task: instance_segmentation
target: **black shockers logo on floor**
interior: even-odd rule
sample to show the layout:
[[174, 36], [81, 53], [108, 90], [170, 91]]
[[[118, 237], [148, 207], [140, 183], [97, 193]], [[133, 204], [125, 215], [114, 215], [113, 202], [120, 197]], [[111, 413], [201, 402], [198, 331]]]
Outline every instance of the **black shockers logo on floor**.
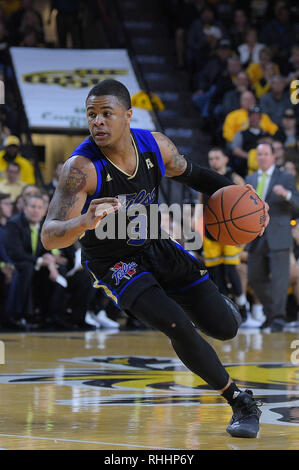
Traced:
[[[224, 400], [201, 379], [188, 371], [178, 359], [146, 356], [92, 356], [88, 357], [77, 357], [70, 359], [61, 359], [57, 368], [41, 370], [32, 370], [17, 374], [0, 374], [0, 383], [23, 384], [55, 384], [89, 388], [96, 387], [105, 391], [105, 396], [85, 396], [76, 398], [77, 406], [93, 406], [97, 404], [101, 406], [198, 406], [225, 405]], [[225, 368], [241, 389], [252, 388], [255, 397], [263, 402], [262, 411], [262, 422], [271, 424], [295, 426], [299, 426], [299, 368], [291, 364], [283, 363], [252, 363], [248, 364], [228, 364]], [[73, 405], [71, 400], [56, 400], [58, 405]], [[78, 368], [67, 368], [66, 363], [78, 364]]]

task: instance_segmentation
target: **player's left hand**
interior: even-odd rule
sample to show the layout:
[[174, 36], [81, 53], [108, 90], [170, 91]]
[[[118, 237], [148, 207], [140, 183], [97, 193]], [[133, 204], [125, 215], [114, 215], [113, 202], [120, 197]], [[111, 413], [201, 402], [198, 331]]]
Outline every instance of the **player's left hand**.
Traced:
[[[270, 220], [269, 211], [269, 207], [268, 203], [263, 200], [264, 204], [264, 214], [265, 218], [262, 230], [261, 231], [259, 234], [259, 236], [262, 236], [264, 234], [265, 230], [268, 225]], [[256, 192], [252, 185], [248, 184], [246, 184], [245, 187], [247, 187], [252, 190], [252, 191], [256, 193]]]

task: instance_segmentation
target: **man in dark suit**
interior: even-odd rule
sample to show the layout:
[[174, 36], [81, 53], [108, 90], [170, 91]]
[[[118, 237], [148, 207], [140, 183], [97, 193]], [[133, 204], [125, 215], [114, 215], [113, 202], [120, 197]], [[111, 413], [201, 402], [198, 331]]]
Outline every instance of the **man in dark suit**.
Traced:
[[25, 202], [24, 211], [10, 218], [5, 228], [6, 233], [5, 244], [7, 253], [13, 262], [18, 272], [20, 280], [20, 296], [22, 307], [22, 317], [27, 321], [23, 323], [25, 329], [30, 328], [34, 320], [33, 315], [33, 289], [34, 277], [38, 275], [39, 279], [43, 278], [45, 283], [42, 295], [50, 294], [48, 287], [49, 282], [51, 285], [51, 297], [48, 297], [49, 302], [48, 304], [52, 311], [59, 311], [59, 304], [52, 305], [53, 294], [55, 289], [54, 282], [51, 282], [51, 276], [55, 268], [55, 257], [44, 249], [40, 237], [41, 223], [45, 215], [45, 207], [42, 195], [36, 194], [28, 197]]
[[270, 327], [271, 331], [283, 331], [285, 320], [287, 293], [289, 285], [290, 267], [290, 250], [292, 246], [292, 240], [290, 220], [293, 208], [299, 209], [299, 194], [296, 188], [295, 180], [293, 176], [275, 167], [275, 155], [271, 143], [258, 144], [257, 151], [257, 157], [260, 169], [246, 178], [246, 183], [250, 184], [255, 188], [258, 195], [268, 203], [269, 207], [270, 222], [263, 236], [256, 239], [248, 245], [248, 279], [263, 307], [266, 320], [261, 328], [266, 328]]
[[12, 261], [8, 256], [5, 249], [5, 226], [12, 214], [12, 202], [9, 194], [0, 193], [0, 319], [1, 327], [6, 327], [15, 326], [21, 312], [21, 308], [19, 290], [20, 286], [18, 273]]
[[[92, 329], [84, 320], [92, 288], [89, 277], [85, 272], [79, 271], [68, 280], [64, 277], [73, 266], [74, 248], [59, 250], [46, 251], [41, 242], [40, 232], [46, 209], [42, 194], [36, 194], [26, 197], [23, 212], [11, 217], [6, 226], [6, 249], [19, 274], [21, 290], [22, 316], [28, 321], [24, 325], [25, 329], [31, 328], [35, 321], [34, 306], [40, 309], [42, 326], [57, 329]], [[72, 319], [66, 318], [66, 304], [68, 295], [72, 296]]]

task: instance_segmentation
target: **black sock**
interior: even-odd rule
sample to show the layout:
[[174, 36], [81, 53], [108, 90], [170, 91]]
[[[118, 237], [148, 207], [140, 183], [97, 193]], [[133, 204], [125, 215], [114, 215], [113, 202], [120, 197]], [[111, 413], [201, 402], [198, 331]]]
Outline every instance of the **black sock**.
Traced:
[[228, 402], [228, 403], [232, 406], [234, 402], [238, 395], [241, 391], [236, 385], [233, 381], [229, 386], [222, 394], [222, 395]]

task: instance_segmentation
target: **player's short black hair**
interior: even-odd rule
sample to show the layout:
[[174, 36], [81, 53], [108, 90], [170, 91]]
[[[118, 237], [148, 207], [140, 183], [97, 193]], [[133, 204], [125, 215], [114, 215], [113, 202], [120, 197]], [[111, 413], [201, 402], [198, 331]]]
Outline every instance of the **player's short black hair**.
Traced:
[[107, 79], [102, 81], [96, 85], [89, 91], [86, 101], [91, 96], [99, 96], [108, 95], [115, 96], [127, 110], [131, 108], [131, 98], [128, 89], [120, 82], [116, 80], [112, 79]]

